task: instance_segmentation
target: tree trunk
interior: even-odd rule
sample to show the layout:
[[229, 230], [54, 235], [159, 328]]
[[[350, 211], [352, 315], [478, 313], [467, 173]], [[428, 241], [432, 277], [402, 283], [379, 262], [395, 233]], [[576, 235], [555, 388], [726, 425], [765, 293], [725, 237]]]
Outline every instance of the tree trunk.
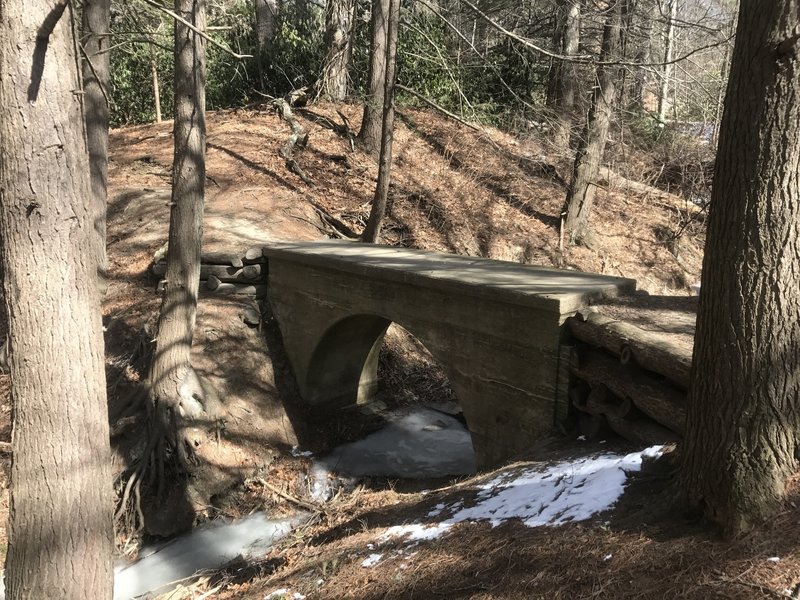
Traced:
[[0, 0], [0, 269], [4, 274], [4, 301], [10, 336], [13, 419], [9, 537], [5, 576], [6, 598], [112, 598], [113, 499], [100, 298], [96, 283], [98, 263], [98, 233], [95, 227], [96, 212], [87, 200], [91, 197], [90, 171], [81, 101], [79, 64], [67, 2], [15, 2]]
[[386, 209], [389, 186], [392, 156], [394, 118], [394, 93], [396, 69], [396, 54], [399, 24], [400, 6], [400, 0], [391, 0], [389, 14], [385, 60], [385, 70], [386, 74], [384, 92], [383, 119], [378, 180], [372, 207], [366, 228], [362, 236], [362, 241], [370, 243], [378, 243], [380, 239], [380, 231]]
[[106, 222], [109, 110], [108, 102], [110, 75], [110, 0], [85, 0], [83, 12], [83, 41], [85, 53], [83, 68], [84, 106], [89, 156], [91, 191], [91, 204], [94, 226], [98, 233], [98, 275], [101, 288], [105, 292], [108, 266], [106, 252]]
[[158, 71], [156, 62], [151, 49], [151, 67], [154, 103], [156, 123], [161, 123], [162, 121], [161, 105], [160, 100], [160, 88]]
[[786, 489], [785, 481], [796, 465], [800, 399], [800, 219], [800, 65], [798, 35], [800, 28], [800, 6], [796, 0], [742, 0], [720, 135], [703, 268], [703, 291], [700, 298], [682, 470], [683, 485], [690, 504], [703, 508], [705, 515], [733, 536], [773, 514], [781, 505]]
[[[638, 21], [639, 25], [637, 33], [638, 41], [640, 45], [636, 54], [635, 62], [643, 65], [649, 63], [651, 59], [651, 42], [654, 6], [651, 0], [637, 3]], [[646, 111], [646, 97], [649, 80], [649, 67], [640, 66], [635, 68], [632, 95], [632, 105], [641, 111]]]
[[256, 26], [256, 34], [259, 51], [260, 53], [267, 49], [273, 40], [275, 35], [276, 22], [278, 13], [278, 0], [254, 0], [254, 7]]
[[362, 123], [357, 139], [362, 148], [374, 158], [378, 158], [380, 153], [384, 91], [386, 76], [386, 45], [387, 27], [390, 5], [390, 0], [372, 0], [370, 61], [368, 75], [368, 92], [365, 101]]
[[[566, 227], [569, 232], [571, 243], [586, 243], [589, 232], [589, 218], [595, 193], [595, 185], [604, 151], [613, 110], [616, 87], [620, 69], [615, 65], [600, 64], [597, 68], [597, 80], [593, 90], [592, 103], [588, 119], [574, 162], [572, 178], [565, 202]], [[617, 0], [608, 9], [608, 15], [604, 28], [600, 59], [601, 63], [617, 60], [624, 33], [623, 18], [627, 10], [627, 0]]]
[[676, 17], [677, 5], [677, 0], [667, 0], [669, 3], [669, 14], [666, 25], [665, 37], [664, 62], [661, 82], [658, 100], [658, 116], [659, 124], [662, 128], [665, 123], [668, 100], [669, 86], [672, 69], [672, 65], [674, 42], [674, 22]]
[[346, 99], [348, 87], [348, 69], [351, 53], [351, 34], [354, 23], [356, 0], [327, 0], [325, 18], [326, 27], [325, 42], [327, 49], [327, 53], [322, 73], [317, 87], [320, 96], [335, 102], [341, 102]]
[[[555, 145], [560, 148], [565, 149], [569, 147], [572, 119], [578, 85], [575, 70], [575, 63], [557, 60], [551, 69], [549, 77], [547, 93], [547, 106], [555, 112], [556, 118], [553, 130], [553, 140]], [[578, 54], [580, 39], [580, 18], [581, 6], [579, 0], [563, 0], [558, 8], [558, 18], [553, 40], [555, 52], [565, 56], [574, 56]]]
[[[205, 41], [182, 23], [175, 21], [175, 86], [174, 161], [172, 199], [165, 284], [154, 357], [150, 375], [150, 398], [156, 438], [165, 435], [174, 444], [176, 453], [186, 468], [192, 448], [184, 443], [182, 427], [204, 416], [206, 395], [191, 365], [190, 357], [196, 313], [200, 276], [205, 174]], [[206, 24], [204, 0], [175, 0], [175, 12], [202, 32]]]

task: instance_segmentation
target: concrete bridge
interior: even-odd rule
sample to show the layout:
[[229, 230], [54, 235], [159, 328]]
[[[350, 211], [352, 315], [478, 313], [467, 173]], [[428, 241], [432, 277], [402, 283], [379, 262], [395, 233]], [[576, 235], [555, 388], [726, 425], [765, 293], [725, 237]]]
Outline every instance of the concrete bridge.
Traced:
[[569, 349], [563, 344], [563, 320], [594, 299], [634, 291], [633, 280], [484, 259], [346, 242], [272, 243], [263, 250], [269, 265], [269, 296], [303, 399], [312, 405], [339, 407], [369, 402], [377, 389], [377, 362], [385, 331], [395, 321], [422, 342], [445, 371], [462, 407], [479, 466], [488, 466], [518, 454], [551, 429], [556, 419], [566, 415]]

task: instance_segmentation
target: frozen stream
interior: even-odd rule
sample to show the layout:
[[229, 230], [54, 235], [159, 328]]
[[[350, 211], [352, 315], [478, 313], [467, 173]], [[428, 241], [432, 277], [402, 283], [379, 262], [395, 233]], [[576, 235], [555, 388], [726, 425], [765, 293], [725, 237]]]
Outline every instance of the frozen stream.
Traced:
[[243, 518], [229, 523], [217, 521], [151, 549], [143, 549], [138, 560], [129, 564], [118, 566], [115, 570], [114, 600], [129, 600], [149, 592], [159, 594], [174, 588], [177, 583], [200, 572], [217, 569], [240, 557], [255, 558], [266, 555], [274, 543], [283, 537], [304, 520], [302, 515], [285, 519], [270, 519], [263, 513], [255, 513]]
[[[328, 455], [314, 461], [315, 494], [320, 501], [331, 494], [327, 484], [331, 471], [345, 477], [379, 476], [420, 479], [473, 474], [477, 471], [470, 433], [459, 420], [443, 412], [427, 408], [418, 408], [411, 411], [388, 414], [388, 425], [361, 440], [340, 446]], [[270, 519], [265, 513], [255, 513], [237, 521], [229, 522], [214, 522], [162, 544], [142, 549], [138, 561], [118, 565], [115, 571], [114, 600], [130, 600], [148, 593], [155, 594], [162, 593], [196, 574], [217, 569], [239, 558], [256, 558], [266, 555], [274, 544], [304, 520], [304, 515], [283, 519]], [[0, 600], [3, 594], [0, 580]]]
[[417, 408], [410, 412], [398, 412], [388, 416], [388, 424], [382, 429], [361, 440], [337, 447], [329, 455], [315, 460], [313, 469], [314, 495], [319, 499], [323, 499], [331, 493], [325, 485], [329, 473], [334, 472], [345, 477], [379, 476], [420, 479], [473, 474], [477, 471], [470, 433], [458, 419], [439, 411], [428, 408]]

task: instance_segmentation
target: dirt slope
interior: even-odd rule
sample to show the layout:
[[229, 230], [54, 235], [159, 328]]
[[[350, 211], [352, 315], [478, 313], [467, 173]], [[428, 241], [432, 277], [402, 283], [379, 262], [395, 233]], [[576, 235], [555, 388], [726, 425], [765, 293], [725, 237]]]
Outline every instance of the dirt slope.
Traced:
[[[664, 240], [682, 224], [678, 211], [610, 189], [599, 189], [593, 222], [597, 235], [597, 248], [560, 248], [559, 223], [569, 166], [550, 158], [537, 139], [519, 140], [491, 128], [478, 133], [428, 111], [402, 110], [397, 124], [395, 159], [385, 239], [387, 243], [637, 278], [640, 288], [659, 295], [688, 295], [687, 285], [698, 280], [702, 237], [686, 235], [677, 246]], [[333, 128], [339, 107], [357, 129], [360, 117], [360, 106], [336, 107], [322, 104], [297, 113], [310, 135], [308, 146], [296, 159], [315, 183], [310, 187], [288, 170], [278, 152], [288, 137], [288, 128], [270, 109], [229, 111], [209, 115], [205, 247], [209, 251], [239, 252], [270, 239], [313, 239], [323, 237], [327, 228], [319, 216], [319, 208], [359, 233], [366, 222], [378, 167]], [[200, 303], [193, 361], [214, 381], [226, 405], [227, 419], [217, 438], [197, 441], [209, 465], [207, 479], [217, 482], [190, 506], [173, 504], [152, 522], [152, 532], [165, 535], [198, 519], [237, 514], [263, 505], [286, 509], [285, 500], [252, 484], [253, 475], [263, 475], [291, 494], [303, 495], [303, 461], [286, 457], [285, 451], [294, 444], [320, 449], [337, 438], [356, 434], [337, 423], [323, 423], [324, 436], [309, 434], [310, 420], [300, 407], [284, 405], [292, 393], [290, 372], [273, 351], [281, 343], [268, 314], [261, 330], [248, 328], [240, 319], [250, 300], [204, 298]], [[112, 131], [109, 176], [108, 234], [111, 284], [104, 303], [110, 408], [114, 421], [115, 466], [121, 472], [140, 450], [144, 413], [131, 398], [145, 372], [150, 329], [159, 307], [155, 278], [147, 272], [154, 254], [167, 239], [172, 153], [171, 122]], [[391, 492], [374, 492], [354, 501], [343, 514], [356, 520], [396, 503], [409, 503], [414, 514], [416, 499]], [[493, 580], [513, 573], [501, 567], [505, 539], [482, 527], [465, 540], [464, 550], [485, 544], [498, 559], [497, 569], [486, 572]], [[417, 576], [430, 578], [428, 591], [443, 590], [453, 554], [442, 546]], [[0, 439], [10, 440], [8, 379], [0, 375]], [[392, 335], [405, 369], [412, 369], [413, 343]], [[380, 578], [349, 597], [377, 598]], [[448, 597], [471, 597], [486, 585], [461, 584], [462, 590]], [[346, 574], [341, 584], [361, 588], [364, 578]], [[542, 568], [553, 568], [561, 556], [554, 550]], [[224, 494], [242, 480], [247, 483], [231, 496]], [[508, 538], [536, 547], [525, 535]], [[3, 492], [0, 515], [7, 511], [7, 492]], [[508, 589], [496, 597], [520, 597]], [[441, 576], [430, 571], [430, 564], [442, 567]], [[310, 560], [287, 553], [287, 560]], [[329, 546], [321, 554], [340, 551]], [[529, 564], [520, 558], [520, 569]]]

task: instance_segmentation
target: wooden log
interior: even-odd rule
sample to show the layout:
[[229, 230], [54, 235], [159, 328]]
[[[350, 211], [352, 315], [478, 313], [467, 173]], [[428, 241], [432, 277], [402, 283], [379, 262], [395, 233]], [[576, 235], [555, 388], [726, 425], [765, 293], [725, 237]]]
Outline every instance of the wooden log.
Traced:
[[212, 291], [216, 291], [222, 283], [219, 278], [212, 274], [208, 278], [205, 283], [205, 289]]
[[597, 347], [605, 348], [620, 358], [625, 363], [635, 362], [644, 369], [660, 374], [684, 389], [688, 389], [692, 359], [691, 352], [672, 343], [657, 334], [651, 333], [629, 324], [596, 312], [580, 314], [567, 320], [571, 332], [575, 338]]
[[[261, 277], [267, 272], [264, 264], [255, 264], [245, 265], [239, 268], [228, 265], [202, 264], [201, 269], [200, 280], [206, 280], [212, 275], [216, 277], [222, 282], [228, 282], [232, 283], [243, 282], [253, 282]], [[151, 269], [154, 275], [162, 277], [166, 274], [166, 263], [162, 262], [153, 265]]]
[[636, 419], [627, 419], [607, 415], [606, 419], [609, 426], [614, 432], [628, 440], [635, 443], [645, 445], [666, 444], [678, 441], [679, 437], [675, 432], [660, 425], [651, 419], [646, 418]]
[[682, 211], [695, 216], [701, 216], [704, 211], [704, 209], [688, 200], [655, 187], [625, 178], [617, 173], [606, 167], [601, 166], [599, 170], [599, 184], [604, 182], [610, 186], [634, 192], [648, 198], [654, 198], [660, 205]]
[[242, 268], [244, 264], [241, 256], [231, 253], [202, 252], [201, 257], [201, 264], [216, 265], [229, 265], [235, 267]]
[[578, 428], [580, 435], [583, 435], [588, 440], [592, 441], [605, 438], [611, 430], [605, 416], [601, 415], [592, 415], [585, 413], [579, 413], [578, 420]]
[[597, 384], [592, 387], [592, 391], [586, 399], [586, 410], [592, 414], [602, 414], [608, 417], [623, 418], [629, 418], [639, 412], [629, 398], [620, 399], [611, 394], [608, 389], [604, 384]]
[[250, 247], [245, 253], [244, 258], [248, 261], [253, 261], [263, 259], [263, 251], [262, 247]]
[[267, 285], [263, 284], [253, 285], [234, 283], [227, 283], [221, 282], [215, 289], [211, 290], [202, 286], [200, 292], [207, 294], [230, 295], [242, 295], [253, 296], [257, 298], [261, 298], [266, 297], [267, 291]]
[[622, 398], [630, 398], [634, 405], [645, 414], [664, 426], [681, 435], [684, 431], [686, 416], [686, 394], [682, 391], [666, 382], [640, 369], [630, 365], [623, 365], [602, 350], [586, 350], [581, 353], [580, 360], [571, 366], [571, 373], [593, 385], [603, 384], [616, 395]]

